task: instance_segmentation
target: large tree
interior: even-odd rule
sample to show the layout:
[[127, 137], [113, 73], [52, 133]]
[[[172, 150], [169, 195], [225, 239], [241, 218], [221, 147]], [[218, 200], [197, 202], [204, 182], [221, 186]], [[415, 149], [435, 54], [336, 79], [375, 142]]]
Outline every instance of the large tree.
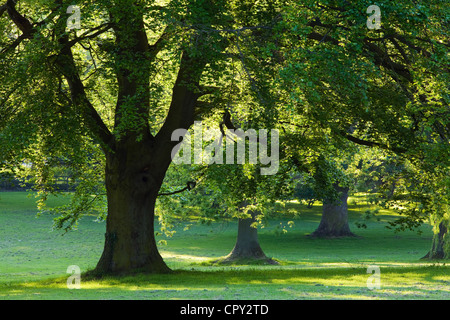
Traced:
[[290, 94], [290, 107], [321, 129], [333, 141], [347, 140], [364, 146], [382, 148], [389, 154], [397, 154], [402, 161], [410, 165], [408, 176], [410, 185], [410, 203], [407, 217], [398, 223], [424, 221], [424, 215], [435, 225], [436, 241], [447, 241], [442, 245], [433, 245], [432, 248], [446, 248], [448, 256], [448, 228], [438, 227], [448, 224], [448, 194], [443, 186], [448, 186], [450, 122], [449, 97], [448, 93], [450, 80], [448, 50], [450, 46], [448, 39], [449, 22], [448, 5], [443, 1], [377, 1], [381, 14], [381, 27], [369, 28], [374, 17], [372, 12], [366, 13], [372, 2], [368, 1], [303, 1], [289, 6], [283, 18], [289, 39], [285, 56], [286, 61], [281, 77], [283, 85]]
[[[95, 270], [100, 272], [116, 273], [140, 270], [150, 272], [164, 272], [169, 270], [159, 253], [154, 239], [154, 211], [156, 199], [171, 161], [172, 149], [178, 141], [172, 141], [171, 136], [175, 129], [187, 129], [206, 111], [211, 112], [221, 104], [207, 105], [207, 94], [211, 97], [215, 88], [204, 86], [222, 77], [225, 67], [219, 64], [229, 58], [225, 50], [230, 43], [222, 29], [235, 29], [230, 6], [227, 1], [173, 1], [161, 4], [144, 1], [111, 1], [85, 2], [79, 5], [81, 16], [81, 29], [68, 30], [68, 1], [20, 2], [9, 0], [0, 7], [2, 35], [1, 33], [2, 133], [2, 160], [11, 166], [24, 160], [41, 165], [41, 173], [48, 172], [55, 155], [68, 157], [81, 174], [94, 161], [99, 170], [103, 170], [107, 202], [106, 229], [104, 250]], [[45, 185], [49, 180], [44, 173], [39, 185]]]
[[[0, 7], [1, 101], [0, 136], [2, 140], [0, 163], [17, 171], [23, 162], [30, 163], [37, 178], [34, 182], [43, 201], [52, 190], [53, 174], [52, 168], [60, 158], [71, 168], [78, 183], [74, 199], [57, 220], [57, 227], [71, 228], [88, 209], [102, 206], [104, 193], [108, 211], [100, 216], [106, 219], [105, 246], [95, 271], [103, 273], [116, 273], [137, 271], [162, 272], [170, 271], [158, 251], [154, 235], [155, 202], [158, 196], [168, 193], [160, 190], [178, 141], [172, 141], [172, 134], [178, 129], [189, 129], [196, 121], [208, 117], [221, 120], [223, 112], [243, 100], [266, 100], [264, 77], [255, 77], [259, 68], [248, 55], [265, 55], [258, 61], [265, 61], [274, 48], [267, 48], [264, 39], [269, 38], [280, 9], [278, 2], [173, 0], [169, 1], [105, 1], [79, 3], [77, 8], [67, 1], [5, 1]], [[258, 103], [247, 104], [243, 113], [253, 114]], [[269, 122], [272, 116], [267, 113], [260, 122]], [[236, 63], [241, 65], [238, 74], [233, 67]], [[235, 96], [237, 87], [241, 88], [240, 96]], [[74, 24], [79, 17], [80, 26]]]

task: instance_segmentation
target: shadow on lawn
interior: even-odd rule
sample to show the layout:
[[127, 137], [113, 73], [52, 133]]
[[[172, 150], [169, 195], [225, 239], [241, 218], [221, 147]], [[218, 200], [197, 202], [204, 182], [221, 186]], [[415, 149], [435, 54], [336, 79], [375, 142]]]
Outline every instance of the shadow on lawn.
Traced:
[[437, 265], [404, 267], [381, 267], [381, 289], [371, 290], [366, 286], [369, 275], [364, 267], [315, 267], [302, 268], [276, 267], [249, 267], [245, 270], [240, 267], [210, 267], [204, 270], [176, 270], [169, 274], [139, 274], [113, 277], [105, 276], [100, 279], [81, 274], [81, 290], [68, 290], [66, 283], [68, 276], [42, 281], [10, 284], [8, 288], [0, 288], [0, 295], [4, 297], [9, 294], [17, 299], [179, 299], [260, 299], [264, 300], [285, 299], [424, 299], [450, 299], [450, 267], [441, 264]]

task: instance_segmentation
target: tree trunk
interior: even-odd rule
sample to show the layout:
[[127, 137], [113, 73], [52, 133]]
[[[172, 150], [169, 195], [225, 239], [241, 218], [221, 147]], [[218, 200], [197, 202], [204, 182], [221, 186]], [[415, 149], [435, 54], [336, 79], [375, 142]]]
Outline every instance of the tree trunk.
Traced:
[[106, 172], [106, 183], [108, 206], [104, 251], [96, 267], [96, 272], [116, 274], [138, 272], [154, 272], [161, 273], [170, 271], [158, 251], [154, 234], [154, 213], [156, 199], [166, 171], [170, 162], [170, 157], [163, 162], [161, 156], [155, 157], [150, 141], [137, 143], [126, 143], [113, 154], [107, 155]]
[[226, 256], [224, 260], [221, 261], [224, 263], [243, 260], [259, 260], [264, 261], [271, 264], [275, 264], [276, 262], [266, 256], [261, 247], [259, 243], [258, 238], [257, 228], [253, 225], [256, 221], [257, 212], [250, 211], [251, 218], [243, 219], [239, 219], [238, 224], [238, 233], [236, 243], [230, 254]]
[[113, 151], [106, 151], [106, 162], [105, 181], [107, 192], [108, 210], [104, 250], [95, 270], [101, 273], [121, 273], [138, 271], [163, 273], [170, 271], [158, 252], [154, 235], [154, 213], [156, 200], [167, 170], [171, 162], [172, 149], [178, 142], [171, 139], [172, 132], [177, 129], [187, 129], [194, 123], [194, 113], [195, 105], [199, 96], [191, 86], [198, 85], [202, 65], [183, 53], [176, 81], [173, 88], [172, 99], [168, 114], [162, 127], [156, 136], [152, 136], [148, 125], [136, 132], [131, 131], [114, 142]]
[[257, 228], [251, 225], [255, 222], [256, 214], [252, 212], [251, 215], [253, 217], [246, 219], [239, 219], [238, 224], [238, 231], [237, 240], [235, 245], [231, 252], [226, 259], [232, 260], [241, 259], [263, 259], [267, 258], [260, 246], [257, 233]]
[[348, 210], [347, 203], [349, 187], [339, 187], [338, 185], [334, 185], [335, 189], [340, 195], [338, 200], [332, 199], [324, 199], [323, 204], [323, 211], [321, 221], [317, 230], [313, 232], [310, 236], [315, 237], [336, 237], [355, 236], [350, 230], [348, 222]]
[[432, 245], [430, 251], [421, 259], [427, 259], [431, 260], [440, 259], [450, 259], [450, 245], [448, 242], [449, 240], [448, 229], [446, 225], [446, 221], [445, 220], [439, 223], [439, 232], [433, 236]]

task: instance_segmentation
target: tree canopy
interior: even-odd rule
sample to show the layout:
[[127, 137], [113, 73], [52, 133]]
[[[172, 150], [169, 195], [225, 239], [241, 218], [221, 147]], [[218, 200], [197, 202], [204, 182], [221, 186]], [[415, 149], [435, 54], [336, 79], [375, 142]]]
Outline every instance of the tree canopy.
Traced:
[[[0, 5], [0, 165], [25, 176], [32, 171], [43, 201], [52, 190], [53, 168], [64, 162], [78, 182], [75, 201], [64, 210], [58, 222], [59, 227], [72, 226], [89, 207], [106, 219], [105, 249], [97, 267], [100, 272], [119, 272], [137, 269], [167, 271], [154, 241], [154, 208], [172, 159], [172, 150], [180, 142], [171, 140], [174, 130], [191, 128], [196, 120], [222, 128], [280, 129], [280, 175], [262, 177], [255, 174], [254, 165], [241, 168], [214, 166], [207, 168], [210, 183], [216, 181], [231, 206], [259, 195], [261, 199], [273, 199], [280, 193], [273, 188], [289, 178], [288, 169], [294, 166], [301, 172], [310, 172], [330, 147], [347, 150], [349, 142], [383, 150], [406, 165], [402, 173], [411, 203], [405, 222], [419, 221], [431, 216], [438, 232], [448, 225], [450, 132], [449, 87], [449, 16], [447, 1], [377, 1], [381, 14], [381, 28], [367, 28], [369, 1], [326, 0], [322, 1], [213, 1], [191, 0], [154, 1], [88, 1], [77, 3], [77, 10], [68, 1], [22, 1], [8, 0]], [[80, 12], [79, 26], [71, 21], [74, 12]], [[225, 167], [228, 181], [221, 181]]]

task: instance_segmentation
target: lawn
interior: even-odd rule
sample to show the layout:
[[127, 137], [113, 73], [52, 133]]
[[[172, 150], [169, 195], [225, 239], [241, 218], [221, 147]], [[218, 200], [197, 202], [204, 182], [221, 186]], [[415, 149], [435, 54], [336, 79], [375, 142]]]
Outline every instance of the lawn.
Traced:
[[[311, 239], [307, 235], [315, 230], [320, 220], [320, 204], [310, 209], [295, 202], [280, 210], [292, 209], [288, 215], [274, 215], [266, 226], [258, 231], [261, 245], [267, 255], [279, 261], [280, 265], [213, 265], [211, 261], [229, 253], [235, 242], [237, 225], [234, 221], [199, 224], [193, 221], [181, 221], [175, 225], [176, 233], [170, 238], [158, 234], [157, 240], [165, 240], [159, 246], [162, 256], [174, 272], [166, 275], [145, 274], [115, 278], [92, 279], [81, 274], [81, 289], [67, 289], [67, 280], [70, 275], [66, 269], [71, 265], [77, 265], [84, 272], [95, 267], [103, 248], [105, 223], [95, 221], [95, 217], [86, 216], [81, 219], [77, 230], [63, 235], [62, 231], [52, 230], [52, 216], [44, 214], [37, 218], [33, 198], [22, 192], [0, 192], [0, 299], [223, 299], [227, 300], [304, 299], [450, 299], [450, 269], [445, 261], [435, 262], [419, 260], [429, 249], [431, 242], [431, 228], [427, 224], [421, 227], [422, 235], [412, 231], [397, 233], [384, 227], [394, 218], [394, 213], [386, 210], [379, 210], [376, 219], [368, 220], [366, 229], [358, 229], [354, 222], [360, 222], [364, 211], [370, 207], [361, 196], [350, 199], [349, 204], [350, 227], [358, 238], [326, 239]], [[380, 289], [368, 289], [367, 282], [372, 275], [366, 272], [369, 265], [379, 266]], [[64, 200], [52, 199], [56, 203]]]

